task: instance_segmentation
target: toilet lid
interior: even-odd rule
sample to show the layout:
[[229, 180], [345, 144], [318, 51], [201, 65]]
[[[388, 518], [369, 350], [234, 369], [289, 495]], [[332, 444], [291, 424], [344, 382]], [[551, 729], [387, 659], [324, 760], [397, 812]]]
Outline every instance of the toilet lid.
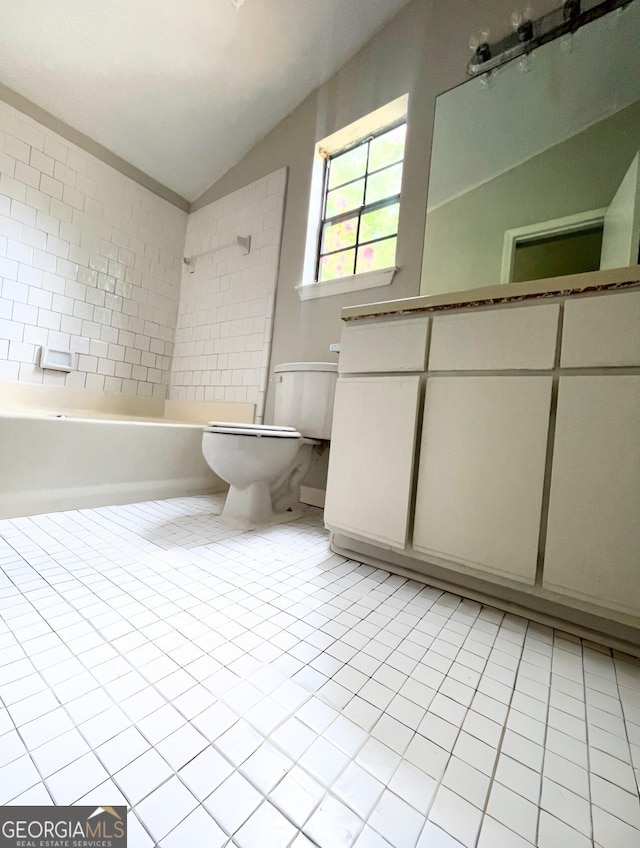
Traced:
[[212, 421], [207, 424], [207, 428], [246, 429], [286, 431], [296, 432], [294, 427], [272, 425], [256, 424], [244, 422], [226, 422]]
[[292, 427], [281, 427], [270, 425], [258, 425], [227, 422], [210, 422], [204, 429], [205, 432], [262, 437], [279, 438], [287, 438], [302, 439], [301, 434]]

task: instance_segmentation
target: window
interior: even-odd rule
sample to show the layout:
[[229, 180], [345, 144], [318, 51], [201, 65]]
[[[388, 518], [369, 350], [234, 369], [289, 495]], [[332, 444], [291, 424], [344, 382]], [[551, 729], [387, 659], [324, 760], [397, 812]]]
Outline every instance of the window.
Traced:
[[316, 280], [321, 282], [391, 267], [395, 261], [406, 124], [404, 120], [400, 123], [383, 129], [334, 154], [325, 154], [324, 185]]
[[404, 95], [315, 142], [302, 280], [296, 288], [300, 299], [306, 300], [390, 285], [396, 270], [396, 249], [400, 195], [407, 121], [408, 95]]

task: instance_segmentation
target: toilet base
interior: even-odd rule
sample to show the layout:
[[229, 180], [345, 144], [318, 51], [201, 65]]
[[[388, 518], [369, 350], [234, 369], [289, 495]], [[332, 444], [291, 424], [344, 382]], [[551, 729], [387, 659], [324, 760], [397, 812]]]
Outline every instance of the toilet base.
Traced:
[[232, 486], [228, 492], [220, 518], [225, 522], [240, 529], [249, 530], [258, 529], [291, 521], [299, 518], [302, 514], [302, 507], [299, 503], [279, 512], [274, 512], [269, 484], [265, 483], [255, 483], [241, 490]]
[[293, 520], [301, 516], [303, 507], [300, 503], [300, 486], [310, 464], [312, 443], [306, 439], [300, 446], [291, 463], [279, 477], [268, 482], [264, 481], [252, 483], [243, 488], [231, 485], [229, 489], [221, 517], [223, 521], [235, 527], [248, 530], [260, 528]]

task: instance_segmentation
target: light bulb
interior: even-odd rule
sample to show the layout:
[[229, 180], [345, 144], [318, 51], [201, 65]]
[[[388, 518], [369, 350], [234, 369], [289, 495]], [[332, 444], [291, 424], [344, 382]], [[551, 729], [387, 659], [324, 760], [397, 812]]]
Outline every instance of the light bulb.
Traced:
[[481, 45], [489, 43], [490, 36], [490, 32], [487, 28], [487, 30], [481, 30], [477, 32], [472, 34], [469, 39], [469, 46], [471, 50], [475, 52]]
[[531, 5], [526, 5], [524, 8], [514, 11], [511, 16], [511, 24], [514, 31], [518, 36], [518, 38], [521, 42], [530, 41], [533, 37], [533, 26], [532, 22], [533, 16], [533, 11]]

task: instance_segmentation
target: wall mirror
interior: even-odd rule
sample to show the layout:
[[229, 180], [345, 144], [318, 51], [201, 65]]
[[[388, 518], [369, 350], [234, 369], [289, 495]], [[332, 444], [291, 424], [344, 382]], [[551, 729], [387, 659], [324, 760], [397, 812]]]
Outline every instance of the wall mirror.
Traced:
[[425, 295], [637, 264], [640, 225], [640, 0], [634, 2], [547, 44], [483, 77], [475, 78], [437, 97], [420, 293]]

